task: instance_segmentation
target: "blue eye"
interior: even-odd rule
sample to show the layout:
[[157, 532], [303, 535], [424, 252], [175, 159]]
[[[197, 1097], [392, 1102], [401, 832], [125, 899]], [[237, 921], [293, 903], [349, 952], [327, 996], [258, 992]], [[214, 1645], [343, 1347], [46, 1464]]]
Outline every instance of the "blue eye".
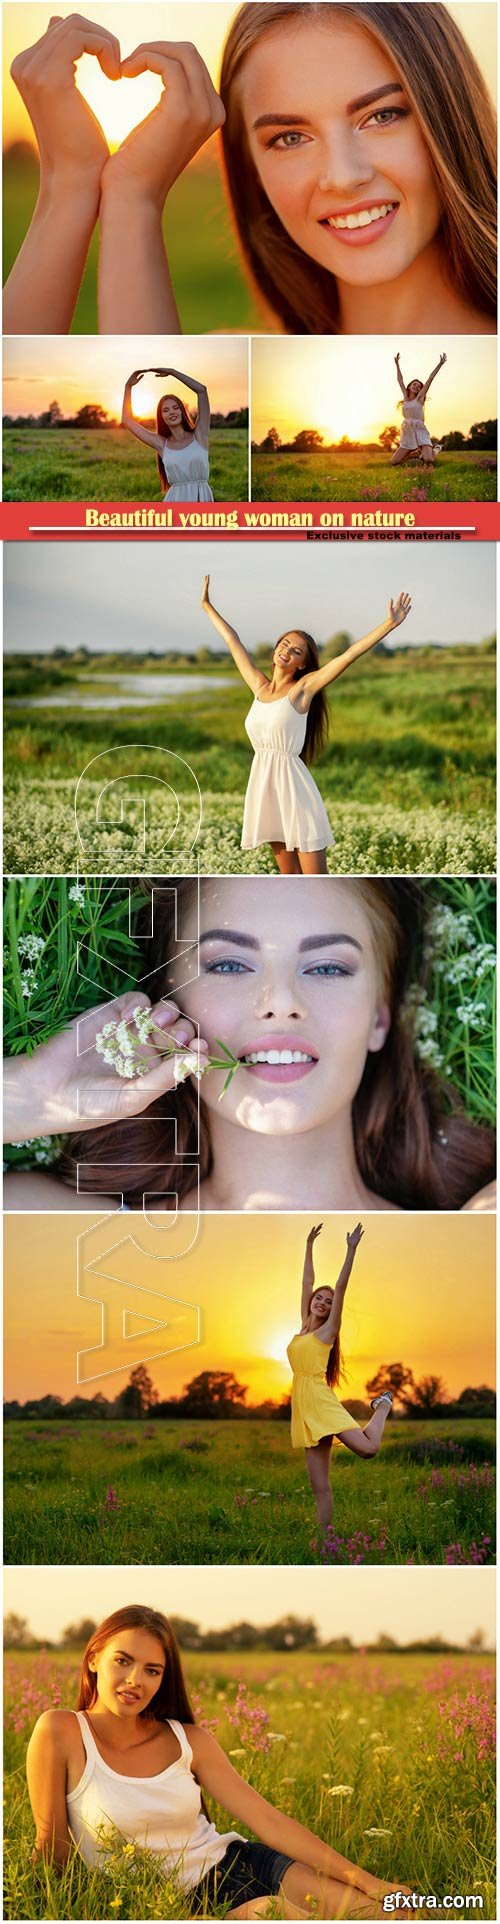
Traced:
[[248, 967], [248, 965], [234, 958], [223, 958], [206, 965], [205, 972], [209, 974], [218, 974], [223, 975], [252, 973]]
[[317, 975], [330, 978], [335, 976], [348, 977], [353, 973], [348, 967], [337, 962], [332, 961], [314, 965], [305, 970], [304, 973], [308, 975]]

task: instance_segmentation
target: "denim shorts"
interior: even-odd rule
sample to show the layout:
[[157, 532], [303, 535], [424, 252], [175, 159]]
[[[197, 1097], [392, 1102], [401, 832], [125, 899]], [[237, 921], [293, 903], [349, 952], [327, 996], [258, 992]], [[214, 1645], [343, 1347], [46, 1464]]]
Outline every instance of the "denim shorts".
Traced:
[[251, 1902], [265, 1895], [273, 1895], [279, 1892], [285, 1873], [294, 1860], [258, 1841], [243, 1840], [239, 1842], [233, 1840], [228, 1846], [222, 1859], [196, 1886], [191, 1894], [193, 1918], [197, 1915], [204, 1904], [210, 1906], [214, 1903], [227, 1904], [228, 1910], [239, 1904]]

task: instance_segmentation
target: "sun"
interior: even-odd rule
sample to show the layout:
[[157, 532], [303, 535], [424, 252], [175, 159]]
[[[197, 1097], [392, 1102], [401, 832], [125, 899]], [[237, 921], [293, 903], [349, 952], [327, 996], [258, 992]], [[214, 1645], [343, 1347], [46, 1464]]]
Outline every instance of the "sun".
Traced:
[[160, 76], [147, 73], [131, 80], [125, 78], [111, 82], [102, 72], [95, 58], [85, 53], [76, 65], [76, 85], [100, 123], [111, 151], [115, 150], [127, 136], [157, 105], [163, 90]]
[[268, 1358], [281, 1365], [289, 1372], [290, 1367], [287, 1355], [287, 1346], [291, 1339], [293, 1332], [289, 1326], [286, 1328], [273, 1332], [268, 1342], [266, 1342], [266, 1353]]

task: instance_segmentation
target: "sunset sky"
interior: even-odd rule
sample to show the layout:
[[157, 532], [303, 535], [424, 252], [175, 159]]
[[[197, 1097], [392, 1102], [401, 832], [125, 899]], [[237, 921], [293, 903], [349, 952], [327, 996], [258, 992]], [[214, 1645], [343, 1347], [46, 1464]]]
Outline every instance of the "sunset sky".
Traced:
[[289, 1613], [291, 1607], [296, 1615], [313, 1616], [323, 1640], [348, 1634], [356, 1644], [375, 1639], [384, 1632], [402, 1641], [438, 1634], [463, 1643], [481, 1626], [491, 1648], [495, 1638], [495, 1571], [487, 1569], [401, 1568], [338, 1569], [316, 1568], [294, 1567], [292, 1598], [289, 1568], [244, 1567], [182, 1567], [130, 1566], [97, 1568], [77, 1565], [54, 1570], [46, 1566], [33, 1567], [28, 1593], [25, 1569], [7, 1568], [4, 1574], [4, 1609], [28, 1617], [36, 1635], [56, 1638], [65, 1626], [86, 1616], [99, 1620], [131, 1601], [141, 1601], [172, 1615], [181, 1615], [207, 1629], [245, 1620], [264, 1625]]
[[319, 429], [326, 443], [346, 435], [351, 439], [376, 440], [385, 426], [402, 422], [397, 404], [401, 397], [393, 358], [399, 350], [403, 377], [407, 383], [413, 378], [426, 379], [444, 351], [448, 360], [434, 380], [426, 403], [425, 418], [430, 433], [437, 437], [455, 428], [467, 433], [474, 422], [497, 416], [496, 345], [495, 338], [429, 337], [322, 338], [309, 336], [254, 339], [252, 350], [252, 438], [260, 442], [273, 425], [283, 440], [290, 440], [303, 427]]
[[[171, 365], [205, 383], [213, 410], [225, 413], [248, 404], [248, 350], [245, 338], [187, 337], [110, 338], [100, 336], [89, 338], [11, 339], [5, 343], [3, 370], [3, 409], [5, 414], [40, 414], [56, 399], [64, 415], [73, 415], [84, 403], [99, 403], [110, 415], [120, 418], [125, 381], [132, 371], [143, 366], [163, 368]], [[156, 378], [148, 373], [133, 391], [133, 407], [139, 419], [151, 417], [163, 391], [176, 392], [190, 405], [196, 405], [196, 397], [171, 376]]]
[[[151, 1375], [162, 1396], [179, 1393], [186, 1381], [203, 1369], [231, 1369], [249, 1389], [249, 1401], [284, 1395], [291, 1383], [285, 1347], [298, 1326], [303, 1251], [309, 1220], [301, 1216], [247, 1216], [243, 1222], [229, 1214], [202, 1218], [194, 1247], [185, 1255], [195, 1220], [183, 1214], [177, 1228], [160, 1217], [157, 1230], [137, 1217], [138, 1248], [133, 1243], [134, 1226], [119, 1216], [101, 1224], [92, 1239], [92, 1249], [106, 1252], [84, 1286], [89, 1297], [101, 1299], [100, 1270], [107, 1301], [128, 1303], [139, 1330], [164, 1313], [170, 1324], [170, 1336], [140, 1337], [127, 1345], [111, 1339], [104, 1355], [98, 1350], [82, 1367], [94, 1379], [81, 1385], [81, 1393], [114, 1395], [123, 1385], [133, 1364], [149, 1355]], [[379, 1364], [401, 1359], [419, 1375], [440, 1374], [452, 1394], [469, 1385], [494, 1381], [494, 1221], [493, 1217], [370, 1215], [346, 1301], [342, 1336], [347, 1375], [342, 1394], [359, 1397]], [[95, 1219], [61, 1214], [39, 1220], [35, 1215], [7, 1217], [5, 1279], [6, 1395], [20, 1400], [50, 1392], [69, 1398], [77, 1388], [76, 1353], [100, 1342], [101, 1313], [96, 1303], [77, 1298], [77, 1237]], [[343, 1261], [348, 1218], [329, 1216], [317, 1246], [316, 1281], [334, 1282]], [[165, 1340], [194, 1346], [160, 1358]], [[196, 1343], [196, 1314], [182, 1305], [200, 1306], [200, 1343]], [[178, 1300], [163, 1312], [162, 1294]], [[135, 1289], [109, 1284], [112, 1277]]]
[[[106, 26], [118, 36], [123, 56], [142, 41], [174, 39], [194, 41], [217, 85], [222, 47], [236, 7], [223, 0], [182, 0], [182, 4], [156, 3], [118, 5], [112, 0], [109, 5], [93, 4], [88, 15], [95, 23]], [[95, 61], [85, 55], [79, 80], [112, 145], [118, 144], [133, 124], [151, 110], [160, 92], [159, 82], [152, 76], [133, 82], [110, 83], [101, 74]], [[8, 0], [3, 10], [3, 49], [5, 82], [4, 141], [6, 145], [17, 139], [33, 140], [31, 123], [8, 71], [15, 53], [36, 41], [46, 29], [53, 11], [52, 4], [24, 4], [24, 0]], [[460, 0], [449, 9], [472, 48], [493, 92], [495, 84], [495, 8], [485, 0]], [[56, 11], [62, 18], [74, 11], [73, 0], [60, 0]]]

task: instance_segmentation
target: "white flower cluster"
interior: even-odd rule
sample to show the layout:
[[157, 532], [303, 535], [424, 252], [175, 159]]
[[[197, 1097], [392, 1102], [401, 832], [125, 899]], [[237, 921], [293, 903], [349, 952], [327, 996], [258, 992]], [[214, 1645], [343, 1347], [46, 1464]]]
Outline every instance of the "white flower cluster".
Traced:
[[419, 1058], [430, 1063], [436, 1069], [442, 1069], [444, 1060], [438, 1039], [438, 1017], [436, 1012], [429, 1004], [424, 990], [415, 985], [408, 991], [403, 1008], [403, 1018], [409, 1020], [412, 1025], [415, 1051]]
[[78, 906], [82, 906], [85, 901], [85, 890], [82, 884], [74, 882], [68, 891], [68, 900], [75, 903]]
[[19, 937], [18, 946], [18, 955], [22, 964], [21, 969], [21, 980], [23, 997], [28, 998], [37, 986], [36, 964], [46, 944], [43, 937], [32, 934]]
[[209, 1066], [208, 1062], [200, 1062], [194, 1051], [181, 1050], [155, 1020], [151, 1011], [138, 1006], [119, 1022], [109, 1021], [96, 1036], [95, 1049], [121, 1078], [132, 1079], [145, 1075], [154, 1065], [154, 1058], [145, 1059], [140, 1053], [141, 1047], [149, 1044], [154, 1036], [161, 1039], [161, 1049], [157, 1052], [156, 1060], [165, 1055], [173, 1057], [173, 1075], [175, 1084], [182, 1082], [191, 1074], [199, 1080]]

